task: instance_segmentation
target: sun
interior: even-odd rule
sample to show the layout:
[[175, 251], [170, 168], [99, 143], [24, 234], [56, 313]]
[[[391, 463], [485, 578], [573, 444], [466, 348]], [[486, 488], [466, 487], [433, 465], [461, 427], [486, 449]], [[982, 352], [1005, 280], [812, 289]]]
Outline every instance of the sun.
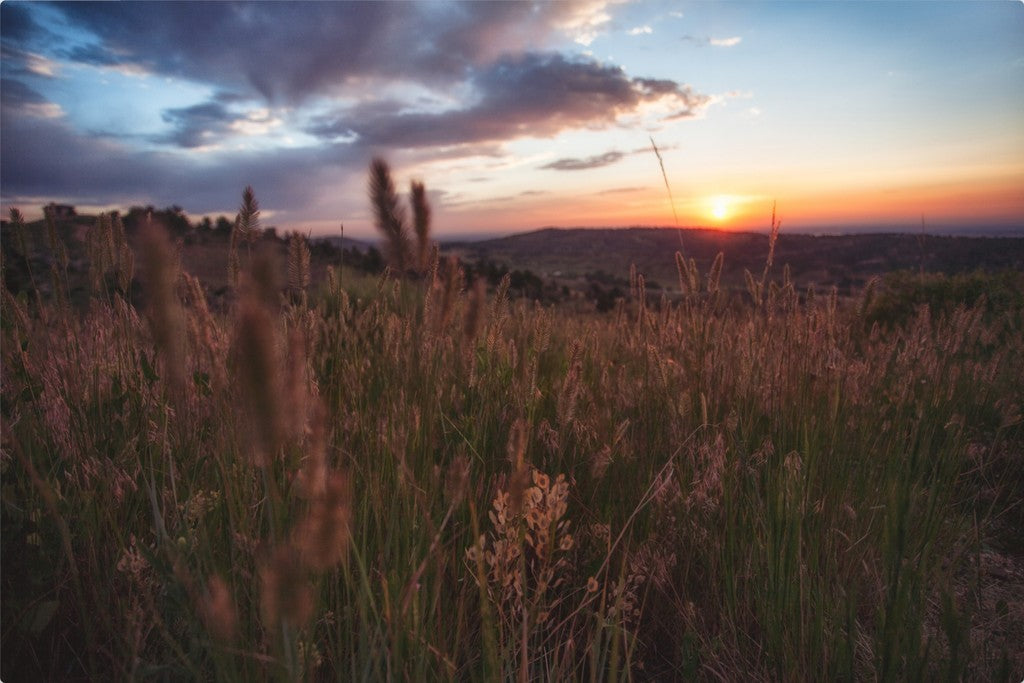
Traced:
[[711, 215], [716, 221], [721, 222], [728, 218], [730, 211], [730, 205], [731, 203], [728, 197], [720, 195], [711, 198], [710, 202], [711, 208]]

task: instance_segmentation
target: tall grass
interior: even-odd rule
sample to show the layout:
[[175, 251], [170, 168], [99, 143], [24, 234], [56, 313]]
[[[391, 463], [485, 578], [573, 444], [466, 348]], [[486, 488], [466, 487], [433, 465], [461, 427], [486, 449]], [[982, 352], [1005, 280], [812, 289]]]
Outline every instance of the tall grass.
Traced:
[[603, 680], [608, 679], [1005, 679], [1024, 670], [1021, 643], [1005, 635], [1020, 622], [987, 611], [981, 556], [993, 552], [993, 529], [1020, 508], [1024, 340], [1003, 319], [966, 306], [936, 318], [924, 306], [904, 325], [869, 327], [861, 303], [799, 294], [790, 282], [752, 281], [754, 300], [719, 289], [720, 261], [706, 277], [678, 256], [685, 297], [676, 304], [649, 302], [638, 274], [635, 298], [607, 316], [566, 315], [474, 286], [464, 289], [455, 263], [418, 281], [383, 279], [371, 285], [332, 273], [321, 290], [308, 292], [300, 237], [286, 298], [273, 265], [256, 253], [230, 312], [211, 314], [198, 281], [179, 271], [165, 241], [154, 235], [140, 259], [150, 308], [138, 313], [121, 291], [100, 288], [82, 314], [35, 297], [3, 295], [3, 674], [5, 679]]

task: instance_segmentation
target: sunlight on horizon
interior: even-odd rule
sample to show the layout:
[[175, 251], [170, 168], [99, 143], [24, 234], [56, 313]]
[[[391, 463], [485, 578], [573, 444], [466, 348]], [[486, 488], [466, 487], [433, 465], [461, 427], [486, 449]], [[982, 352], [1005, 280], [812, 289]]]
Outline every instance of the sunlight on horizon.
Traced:
[[726, 221], [730, 214], [730, 207], [731, 203], [728, 197], [721, 195], [710, 198], [711, 206], [710, 213], [715, 222], [722, 223]]

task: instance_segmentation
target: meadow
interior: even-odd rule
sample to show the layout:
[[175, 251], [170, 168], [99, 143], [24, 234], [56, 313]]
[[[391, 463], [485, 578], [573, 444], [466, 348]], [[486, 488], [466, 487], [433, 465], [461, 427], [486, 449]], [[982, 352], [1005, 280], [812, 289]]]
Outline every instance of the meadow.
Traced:
[[[264, 251], [255, 237], [256, 200], [244, 200], [223, 265], [230, 294], [215, 307], [203, 282], [181, 269], [179, 251], [157, 224], [128, 236], [118, 220], [100, 219], [85, 236], [91, 293], [83, 304], [70, 297], [67, 246], [51, 219], [47, 235], [27, 235], [17, 214], [5, 239], [39, 242], [51, 255], [49, 272], [28, 272], [33, 286], [16, 295], [4, 288], [2, 306], [3, 680], [1019, 680], [1024, 673], [1023, 495], [1024, 305], [1021, 300], [914, 301], [935, 280], [923, 274], [873, 283], [852, 297], [797, 288], [769, 249], [761, 272], [747, 273], [743, 288], [721, 286], [722, 258], [705, 271], [677, 253], [679, 297], [671, 301], [648, 293], [642, 273], [631, 272], [629, 293], [606, 315], [510, 298], [507, 278], [493, 289], [406, 237], [386, 236], [394, 269], [379, 278], [336, 266], [311, 285], [308, 244], [292, 234], [286, 260]], [[378, 200], [384, 223], [402, 216]]]

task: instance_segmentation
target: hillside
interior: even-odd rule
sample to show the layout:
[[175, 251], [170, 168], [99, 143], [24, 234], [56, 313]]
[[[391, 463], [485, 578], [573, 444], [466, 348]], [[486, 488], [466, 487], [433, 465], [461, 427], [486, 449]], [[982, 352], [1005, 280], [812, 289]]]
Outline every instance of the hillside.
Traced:
[[[556, 276], [571, 278], [601, 271], [617, 278], [626, 278], [632, 263], [651, 280], [667, 287], [676, 287], [677, 277], [674, 257], [676, 250], [695, 260], [702, 271], [707, 271], [718, 252], [724, 253], [723, 282], [730, 286], [742, 284], [744, 268], [758, 274], [763, 269], [770, 245], [766, 234], [698, 229], [676, 230], [653, 228], [593, 229], [546, 229], [480, 242], [448, 245], [449, 250], [470, 260], [485, 259], [507, 264], [511, 268], [527, 268], [547, 277]], [[780, 270], [787, 263], [798, 285], [857, 287], [872, 276], [908, 268], [949, 274], [975, 270], [1024, 269], [1024, 238], [959, 237], [903, 234], [876, 234], [825, 236], [783, 233], [776, 243], [774, 267]]]
[[[676, 251], [696, 261], [700, 273], [707, 273], [718, 253], [725, 254], [721, 283], [726, 289], [745, 290], [744, 270], [760, 276], [770, 248], [767, 234], [696, 229], [677, 230], [653, 228], [577, 229], [548, 228], [479, 242], [441, 242], [441, 257], [461, 257], [470, 279], [481, 274], [495, 287], [506, 272], [511, 275], [511, 293], [552, 303], [565, 300], [572, 291], [588, 299], [603, 300], [598, 309], [607, 309], [628, 290], [630, 267], [635, 264], [651, 289], [678, 290]], [[822, 290], [837, 286], [841, 295], [857, 294], [872, 277], [902, 270], [955, 274], [976, 271], [1024, 270], [1024, 237], [977, 237], [893, 234], [822, 236], [782, 233], [777, 240], [771, 278], [781, 280], [783, 268], [788, 265], [795, 284], [802, 289], [812, 285]], [[184, 269], [199, 278], [216, 305], [227, 290], [228, 231], [188, 223], [170, 209], [153, 214], [172, 231]], [[340, 265], [372, 274], [380, 273], [385, 265], [377, 245], [339, 235], [311, 240], [311, 282], [322, 283], [329, 265]], [[77, 216], [57, 222], [55, 228], [69, 255], [69, 291], [72, 299], [84, 304], [89, 270], [87, 236], [96, 216]], [[31, 273], [7, 221], [3, 222], [6, 287], [14, 292], [30, 287]], [[27, 246], [40, 289], [48, 292], [48, 274], [52, 264], [44, 221], [26, 223]], [[282, 259], [287, 258], [287, 236], [269, 228], [260, 239]], [[127, 241], [132, 246], [144, 211], [132, 209], [124, 218]]]

